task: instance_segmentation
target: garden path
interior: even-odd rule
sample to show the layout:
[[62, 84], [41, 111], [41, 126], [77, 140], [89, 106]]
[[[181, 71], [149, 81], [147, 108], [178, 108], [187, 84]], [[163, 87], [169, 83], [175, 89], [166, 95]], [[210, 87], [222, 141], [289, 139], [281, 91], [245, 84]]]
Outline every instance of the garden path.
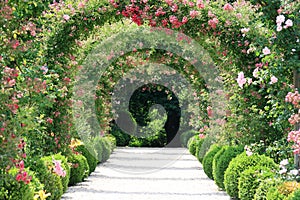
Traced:
[[108, 161], [99, 165], [93, 173], [83, 182], [75, 186], [69, 188], [67, 192], [63, 195], [62, 200], [114, 200], [118, 199], [125, 200], [171, 200], [193, 200], [197, 199], [202, 200], [230, 200], [229, 196], [224, 192], [218, 190], [217, 186], [205, 174], [201, 165], [196, 158], [189, 154], [188, 150], [183, 148], [116, 148]]

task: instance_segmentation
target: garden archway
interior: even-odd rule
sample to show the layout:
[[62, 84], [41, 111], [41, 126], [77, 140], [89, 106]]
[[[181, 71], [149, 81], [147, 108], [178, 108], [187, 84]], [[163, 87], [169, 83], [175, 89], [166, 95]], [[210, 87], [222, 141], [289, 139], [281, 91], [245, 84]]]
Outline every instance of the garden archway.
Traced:
[[[186, 34], [194, 39], [206, 48], [226, 79], [225, 84], [234, 91], [239, 91], [237, 83], [234, 87], [231, 87], [239, 70], [243, 71], [248, 69], [252, 70], [262, 63], [267, 63], [274, 59], [272, 56], [261, 55], [261, 51], [266, 48], [271, 31], [266, 27], [257, 32], [253, 29], [247, 28], [249, 26], [248, 22], [256, 19], [256, 13], [254, 7], [244, 2], [237, 3], [233, 6], [229, 4], [197, 1], [197, 3], [182, 1], [184, 2], [163, 1], [159, 3], [150, 1], [132, 2], [126, 1], [122, 2], [110, 1], [110, 4], [106, 2], [93, 2], [87, 7], [78, 8], [78, 11], [71, 14], [57, 15], [63, 18], [58, 21], [62, 22], [55, 29], [55, 34], [51, 33], [47, 42], [49, 47], [46, 51], [46, 58], [45, 62], [50, 68], [54, 68], [57, 63], [61, 65], [66, 65], [74, 58], [74, 54], [81, 45], [79, 39], [87, 38], [97, 27], [102, 26], [107, 22], [114, 23], [124, 18], [129, 18], [138, 25], [145, 23], [153, 27], [160, 27], [160, 26], [177, 30]], [[259, 123], [256, 130], [247, 130], [248, 133], [257, 132], [263, 126], [268, 125], [266, 123]], [[242, 17], [241, 16], [245, 7], [249, 11], [247, 15]], [[250, 27], [261, 26], [259, 20]], [[269, 104], [267, 101], [259, 104], [259, 106]], [[72, 56], [68, 58], [61, 56], [70, 54]], [[247, 101], [242, 105], [247, 107]], [[251, 85], [250, 81], [245, 86]], [[258, 118], [256, 122], [262, 122]], [[254, 8], [250, 12], [249, 8]], [[247, 113], [243, 112], [244, 116]], [[193, 26], [196, 24], [200, 26]], [[269, 136], [262, 136], [266, 138]]]

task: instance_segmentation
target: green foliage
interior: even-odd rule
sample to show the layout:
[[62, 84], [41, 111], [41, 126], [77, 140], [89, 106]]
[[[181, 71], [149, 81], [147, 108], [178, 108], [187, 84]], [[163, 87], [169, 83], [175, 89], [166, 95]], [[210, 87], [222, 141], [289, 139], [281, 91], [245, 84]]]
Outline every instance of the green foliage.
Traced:
[[247, 169], [240, 174], [240, 177], [238, 183], [238, 187], [239, 191], [238, 195], [240, 199], [247, 200], [253, 200], [256, 193], [256, 191], [262, 181], [275, 176], [275, 172], [268, 168], [268, 167], [257, 165], [258, 166], [253, 166]]
[[200, 149], [202, 144], [204, 140], [204, 138], [200, 138], [198, 137], [200, 136], [196, 135], [192, 137], [188, 140], [188, 146], [187, 144], [190, 153], [195, 156], [198, 148], [199, 149]]
[[102, 144], [103, 149], [101, 150], [103, 150], [102, 153], [102, 158], [101, 162], [104, 162], [108, 160], [111, 154], [112, 150], [111, 144], [107, 138], [103, 137], [100, 141]]
[[129, 146], [134, 147], [164, 147], [167, 143], [167, 136], [166, 132], [164, 128], [164, 124], [166, 121], [167, 117], [166, 115], [162, 116], [161, 115], [158, 110], [159, 109], [152, 109], [152, 111], [149, 111], [148, 116], [150, 118], [149, 121], [145, 121], [145, 126], [141, 127], [141, 128], [137, 134], [137, 136], [132, 136], [130, 142], [129, 141]]
[[254, 200], [267, 200], [267, 196], [266, 196], [268, 192], [270, 189], [271, 188], [277, 186], [282, 183], [282, 180], [275, 178], [272, 178], [263, 180], [262, 181], [259, 185], [259, 186], [256, 190], [254, 198]]
[[203, 163], [202, 161], [204, 171], [209, 178], [212, 179], [213, 179], [213, 160], [215, 155], [220, 151], [222, 147], [218, 145], [213, 145], [209, 148], [211, 149], [208, 151], [203, 159]]
[[266, 195], [266, 199], [269, 200], [286, 200], [286, 196], [282, 194], [279, 192], [277, 187], [275, 186], [273, 187], [271, 187], [268, 191]]
[[97, 159], [97, 153], [93, 146], [87, 145], [86, 144], [84, 145], [77, 146], [75, 150], [84, 156], [87, 160], [89, 167], [89, 174], [90, 174], [94, 171], [96, 167], [98, 162]]
[[123, 132], [117, 125], [113, 123], [111, 126], [110, 134], [114, 136], [116, 139], [116, 145], [119, 146], [128, 146], [131, 138], [129, 134]]
[[300, 189], [297, 190], [288, 196], [287, 200], [299, 200], [300, 198]]
[[254, 154], [250, 156], [247, 156], [246, 153], [243, 153], [237, 156], [238, 157], [233, 158], [225, 172], [224, 179], [224, 183], [227, 194], [231, 196], [233, 198], [237, 198], [239, 190], [238, 189], [238, 179], [240, 178], [240, 174], [245, 170], [253, 166], [259, 165], [268, 167], [271, 169], [277, 169], [278, 167], [272, 159], [263, 155], [260, 155]]
[[60, 154], [54, 154], [53, 157], [55, 160], [59, 160], [61, 161], [61, 165], [66, 172], [66, 176], [64, 177], [60, 177], [62, 181], [63, 190], [65, 193], [68, 187], [70, 177], [71, 169], [67, 160], [67, 158], [59, 153]]
[[187, 147], [188, 140], [192, 137], [198, 134], [197, 132], [193, 130], [188, 130], [190, 131], [187, 131], [181, 134], [180, 137], [181, 145], [182, 143], [183, 147]]
[[117, 143], [116, 138], [112, 135], [106, 134], [108, 135], [103, 136], [108, 139], [111, 145], [111, 150], [113, 151], [116, 147], [117, 146], [116, 143]]
[[101, 141], [101, 136], [96, 136], [93, 140], [93, 142], [94, 148], [97, 154], [96, 153], [97, 157], [97, 161], [99, 164], [102, 160], [103, 148], [103, 143]]
[[75, 185], [80, 182], [82, 181], [88, 176], [89, 172], [89, 166], [87, 160], [83, 155], [79, 154], [73, 154], [68, 157], [68, 160], [71, 164], [71, 172], [69, 184], [71, 186]]
[[113, 148], [111, 140], [107, 137], [96, 136], [93, 141], [94, 147], [97, 153], [97, 158], [98, 162], [104, 162], [109, 159], [110, 155], [112, 152]]
[[274, 140], [271, 144], [267, 144], [263, 141], [261, 141], [247, 145], [251, 151], [252, 152], [260, 154], [263, 154], [271, 158], [278, 164], [282, 161], [282, 160], [287, 159], [292, 163], [293, 163], [293, 157], [294, 159], [293, 153], [293, 149], [292, 147], [293, 143], [287, 141], [286, 138], [282, 138], [282, 139], [275, 141]]
[[196, 152], [195, 156], [196, 156], [198, 160], [202, 163], [203, 159], [210, 147], [210, 146], [216, 142], [216, 138], [212, 136], [209, 135], [205, 135], [207, 136], [205, 137], [203, 142], [197, 145]]
[[29, 168], [35, 172], [37, 177], [44, 186], [44, 190], [48, 193], [52, 193], [51, 194], [47, 199], [54, 200], [60, 199], [63, 193], [64, 188], [63, 187], [62, 183], [62, 179], [56, 174], [52, 172], [53, 163], [52, 162], [52, 157], [48, 156], [49, 157], [38, 158], [34, 159]]
[[26, 169], [24, 170], [29, 174], [27, 175], [32, 177], [32, 178], [29, 184], [26, 184], [22, 181], [18, 182], [15, 178], [19, 170], [15, 168], [11, 168], [13, 169], [10, 169], [8, 174], [2, 174], [0, 180], [0, 199], [7, 200], [17, 200], [15, 199], [22, 200], [29, 200], [33, 199], [34, 195], [34, 192], [38, 191], [42, 189], [43, 189], [43, 185], [41, 185], [40, 181], [36, 178], [35, 174], [30, 170]]
[[227, 168], [232, 159], [236, 157], [237, 155], [241, 154], [244, 150], [243, 146], [223, 146], [221, 150], [216, 154], [213, 160], [213, 177], [215, 182], [220, 188], [225, 189], [224, 182], [224, 175]]

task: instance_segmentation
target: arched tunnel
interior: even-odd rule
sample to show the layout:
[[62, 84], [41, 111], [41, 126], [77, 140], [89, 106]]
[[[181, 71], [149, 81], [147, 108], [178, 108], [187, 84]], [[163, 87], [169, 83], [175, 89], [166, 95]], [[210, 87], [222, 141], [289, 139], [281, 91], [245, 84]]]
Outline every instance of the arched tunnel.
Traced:
[[146, 84], [136, 89], [130, 99], [129, 107], [129, 111], [139, 126], [146, 126], [149, 119], [148, 116], [151, 107], [158, 104], [162, 106], [165, 110], [167, 115], [167, 119], [164, 125], [165, 130], [167, 138], [166, 144], [171, 147], [177, 147], [181, 146], [179, 138], [180, 138], [178, 133], [180, 125], [181, 111], [179, 101], [175, 94], [170, 90], [166, 87], [162, 85], [150, 84]]

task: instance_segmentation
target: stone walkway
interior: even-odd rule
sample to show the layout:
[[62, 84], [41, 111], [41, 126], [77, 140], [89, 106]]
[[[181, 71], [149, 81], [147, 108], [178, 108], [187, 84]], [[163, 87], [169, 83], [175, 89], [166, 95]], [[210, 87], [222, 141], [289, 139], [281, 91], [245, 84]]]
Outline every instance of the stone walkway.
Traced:
[[83, 182], [75, 186], [69, 188], [62, 198], [64, 200], [114, 200], [118, 199], [125, 200], [193, 200], [197, 199], [202, 200], [229, 200], [230, 198], [225, 192], [219, 191], [217, 187], [212, 180], [208, 179], [203, 170], [201, 165], [185, 148], [117, 148], [113, 153], [108, 161], [98, 166], [94, 172]]

